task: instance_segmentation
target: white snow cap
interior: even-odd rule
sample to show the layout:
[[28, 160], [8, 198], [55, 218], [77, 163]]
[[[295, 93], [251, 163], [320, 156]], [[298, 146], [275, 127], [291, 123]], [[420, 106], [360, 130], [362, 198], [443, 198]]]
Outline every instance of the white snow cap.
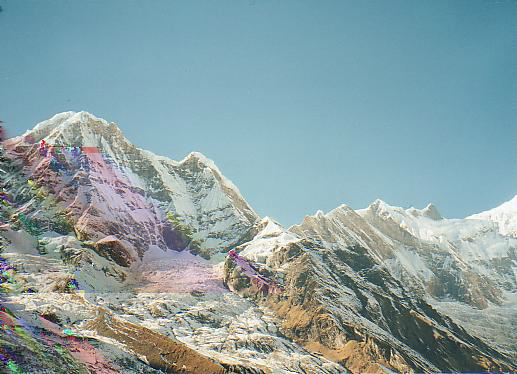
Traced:
[[426, 208], [420, 210], [413, 207], [410, 208], [406, 210], [406, 212], [416, 217], [423, 216], [421, 217], [426, 217], [435, 220], [439, 220], [443, 219], [443, 218], [434, 204], [430, 203], [425, 207]]
[[[83, 140], [93, 140], [89, 138], [88, 123], [95, 123], [105, 127], [111, 125], [103, 119], [99, 118], [88, 112], [84, 111], [76, 112], [70, 111], [56, 114], [51, 118], [39, 123], [32, 129], [25, 132], [22, 137], [29, 135], [33, 136], [35, 140], [39, 142], [41, 139], [45, 139], [49, 144], [53, 144], [56, 139], [61, 135], [67, 137], [72, 133], [72, 129], [79, 127], [83, 137]], [[95, 145], [95, 143], [87, 145]]]
[[499, 232], [503, 235], [510, 235], [517, 236], [517, 194], [512, 199], [506, 202], [495, 208], [479, 213], [466, 217], [468, 219], [478, 219], [491, 221], [497, 223], [499, 227]]

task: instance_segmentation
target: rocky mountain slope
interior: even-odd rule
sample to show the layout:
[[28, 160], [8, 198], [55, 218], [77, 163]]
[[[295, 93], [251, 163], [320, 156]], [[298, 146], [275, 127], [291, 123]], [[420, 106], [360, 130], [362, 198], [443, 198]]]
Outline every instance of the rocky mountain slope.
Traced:
[[[353, 245], [359, 245], [367, 249], [369, 254], [385, 267], [393, 277], [404, 284], [407, 289], [454, 318], [462, 320], [462, 325], [478, 336], [482, 336], [491, 342], [497, 340], [503, 350], [515, 351], [515, 335], [507, 333], [514, 330], [516, 314], [512, 309], [517, 288], [517, 240], [508, 235], [501, 235], [497, 222], [474, 219], [443, 219], [432, 204], [422, 210], [397, 208], [377, 200], [366, 209], [354, 211], [344, 205], [326, 214], [319, 213], [305, 218], [302, 223], [289, 229], [301, 235], [317, 238], [328, 245], [341, 248]], [[485, 315], [482, 310], [491, 310], [494, 317], [500, 314], [508, 316], [502, 320], [492, 321], [491, 315]], [[481, 315], [483, 320], [488, 320], [493, 328], [478, 328]], [[465, 318], [465, 307], [469, 310], [480, 318]]]
[[0, 291], [4, 329], [0, 329], [2, 370], [7, 372], [106, 373], [262, 373], [469, 372], [516, 370], [517, 240], [513, 238], [513, 202], [466, 220], [443, 219], [434, 205], [421, 210], [392, 207], [379, 200], [366, 209], [355, 211], [344, 205], [326, 214], [321, 212], [286, 230], [269, 217], [260, 219], [231, 182], [225, 178], [214, 163], [195, 151], [179, 162], [137, 148], [128, 141], [117, 126], [84, 112], [65, 112], [39, 124], [33, 129], [0, 145], [3, 208], [0, 217]]
[[375, 258], [387, 266], [392, 274], [418, 292], [439, 298], [448, 297], [482, 308], [487, 307], [488, 302], [500, 303], [504, 290], [514, 290], [516, 286], [515, 268], [513, 262], [516, 258], [517, 242], [511, 238], [501, 235], [495, 222], [480, 220], [451, 220], [442, 218], [432, 205], [422, 210], [391, 207], [379, 199], [366, 209], [355, 212], [344, 205], [324, 215], [319, 213], [312, 217], [306, 217], [302, 224], [292, 227], [290, 231], [312, 237], [317, 237], [326, 242], [343, 246], [358, 244], [368, 249]]
[[[13, 329], [0, 330], [0, 339], [21, 346], [2, 355], [4, 368], [34, 372], [90, 372], [101, 373], [186, 372], [265, 373], [295, 371], [337, 373], [345, 369], [339, 365], [315, 355], [292, 342], [279, 332], [275, 315], [264, 308], [230, 293], [223, 285], [219, 263], [224, 259], [226, 251], [249, 230], [257, 217], [234, 185], [223, 176], [214, 164], [199, 153], [193, 153], [179, 163], [138, 149], [121, 136], [116, 137], [116, 127], [85, 113], [64, 113], [44, 122], [22, 136], [2, 144], [0, 163], [2, 178], [3, 210], [0, 220], [2, 259], [5, 269], [0, 291], [5, 295], [1, 306], [12, 311], [21, 325], [13, 325]], [[52, 360], [57, 351], [69, 365], [58, 369], [60, 360]], [[168, 350], [157, 353], [153, 345], [166, 346]], [[60, 145], [81, 148], [61, 150]]]
[[[487, 342], [468, 332], [458, 323], [433, 307], [424, 289], [415, 289], [399, 279], [386, 262], [397, 250], [394, 242], [389, 242], [378, 229], [368, 224], [360, 215], [349, 208], [343, 206], [327, 215], [320, 213], [313, 217], [307, 217], [302, 224], [287, 231], [268, 219], [258, 224], [259, 233], [251, 240], [235, 248], [242, 259], [246, 259], [267, 282], [267, 286], [253, 281], [253, 276], [243, 273], [243, 268], [233, 259], [227, 258], [225, 265], [225, 281], [232, 290], [274, 310], [282, 320], [282, 328], [285, 334], [308, 349], [319, 352], [355, 372], [382, 372], [383, 370], [429, 372], [445, 371], [474, 372], [510, 370], [512, 360], [511, 352], [502, 349], [496, 350]], [[272, 292], [272, 283], [282, 288], [285, 292]], [[507, 343], [511, 344], [515, 337], [513, 332]], [[345, 221], [349, 226], [338, 224]]]

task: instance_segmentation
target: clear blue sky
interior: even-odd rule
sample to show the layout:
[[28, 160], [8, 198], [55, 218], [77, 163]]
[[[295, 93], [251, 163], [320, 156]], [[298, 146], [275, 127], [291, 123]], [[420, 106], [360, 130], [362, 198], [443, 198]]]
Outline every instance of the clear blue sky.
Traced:
[[287, 0], [207, 1], [52, 1], [0, 0], [0, 118], [12, 137], [59, 112], [85, 110], [116, 123], [135, 145], [178, 160], [193, 150], [209, 156], [236, 185], [259, 214], [271, 216], [288, 226], [319, 209], [326, 211], [345, 203], [356, 209], [364, 207], [378, 197], [393, 205], [421, 207], [432, 200], [446, 217], [460, 217], [494, 207], [517, 194], [517, 0], [378, 1], [291, 1]]

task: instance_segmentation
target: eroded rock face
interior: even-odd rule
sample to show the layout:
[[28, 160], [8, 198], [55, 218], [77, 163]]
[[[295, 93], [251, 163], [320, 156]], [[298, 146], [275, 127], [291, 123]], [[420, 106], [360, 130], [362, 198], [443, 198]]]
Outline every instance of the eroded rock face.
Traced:
[[120, 240], [113, 236], [109, 236], [100, 240], [95, 243], [95, 249], [98, 254], [103, 257], [114, 262], [119, 265], [125, 267], [129, 267], [134, 260], [130, 250], [127, 244], [125, 244]]
[[[282, 279], [283, 293], [273, 293], [254, 284], [235, 261], [228, 257], [225, 263], [225, 281], [232, 290], [274, 310], [283, 321], [282, 333], [305, 347], [321, 353], [334, 360], [353, 372], [383, 372], [383, 367], [397, 372], [418, 371], [502, 371], [511, 369], [510, 359], [475, 337], [470, 335], [449, 318], [439, 313], [419, 296], [409, 291], [365, 248], [357, 244], [343, 247], [326, 245], [306, 238], [297, 240], [291, 237], [291, 241], [279, 240], [275, 243], [266, 243], [274, 248], [264, 261], [256, 262], [249, 260], [257, 272], [269, 280]], [[261, 258], [253, 253], [263, 249], [266, 244], [262, 238], [257, 238], [234, 249], [244, 258]]]

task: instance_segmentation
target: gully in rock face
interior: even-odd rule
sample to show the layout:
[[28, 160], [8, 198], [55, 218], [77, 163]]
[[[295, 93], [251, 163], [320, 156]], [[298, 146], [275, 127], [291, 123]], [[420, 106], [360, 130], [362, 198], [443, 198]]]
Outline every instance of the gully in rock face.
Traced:
[[268, 293], [280, 293], [285, 292], [283, 288], [274, 282], [267, 279], [260, 274], [248, 261], [243, 258], [239, 256], [232, 250], [230, 250], [229, 253], [235, 262], [242, 268], [244, 273], [251, 279], [252, 284], [255, 284], [259, 289]]

